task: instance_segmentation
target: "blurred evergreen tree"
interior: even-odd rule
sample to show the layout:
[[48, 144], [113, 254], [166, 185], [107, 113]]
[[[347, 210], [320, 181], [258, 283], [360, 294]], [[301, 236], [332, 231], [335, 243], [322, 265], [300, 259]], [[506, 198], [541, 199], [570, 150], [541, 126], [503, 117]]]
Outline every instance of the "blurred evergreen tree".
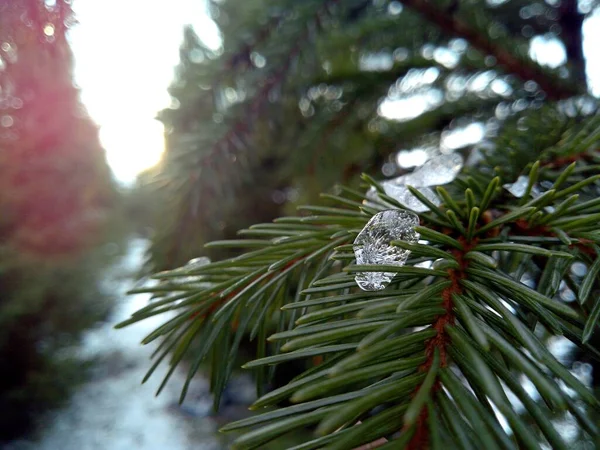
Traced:
[[101, 290], [102, 269], [110, 258], [100, 246], [107, 237], [110, 213], [118, 197], [98, 136], [98, 131], [80, 102], [79, 94], [72, 77], [73, 58], [66, 37], [67, 29], [75, 23], [69, 1], [0, 0], [0, 374], [0, 440], [10, 439], [30, 429], [39, 413], [66, 400], [67, 394], [82, 374], [80, 363], [65, 354], [64, 349], [74, 344], [80, 333], [106, 315], [110, 305], [108, 296]]
[[2, 39], [0, 55], [2, 59], [0, 104], [1, 112], [0, 144], [2, 148], [0, 163], [0, 199], [3, 212], [10, 215], [3, 228], [3, 237], [14, 242], [24, 251], [45, 254], [70, 252], [93, 240], [115, 193], [104, 152], [99, 142], [97, 127], [89, 118], [78, 97], [78, 89], [73, 85], [72, 68], [72, 55], [66, 39], [66, 30], [73, 19], [69, 4], [60, 0], [49, 7], [46, 1], [22, 1], [1, 2], [2, 12]]

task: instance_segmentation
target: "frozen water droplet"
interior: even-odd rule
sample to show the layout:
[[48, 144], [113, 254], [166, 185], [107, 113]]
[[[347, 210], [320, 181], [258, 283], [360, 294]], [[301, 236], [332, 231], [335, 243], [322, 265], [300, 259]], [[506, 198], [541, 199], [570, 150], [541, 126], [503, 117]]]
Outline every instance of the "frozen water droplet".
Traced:
[[503, 185], [504, 188], [514, 196], [517, 198], [522, 198], [525, 194], [529, 181], [529, 177], [522, 175], [517, 178], [517, 180], [513, 183], [508, 183]]
[[191, 270], [210, 264], [211, 262], [210, 258], [206, 257], [202, 256], [204, 257], [199, 257], [191, 259], [185, 266], [186, 269]]
[[434, 261], [428, 260], [426, 261], [425, 261], [415, 264], [414, 267], [424, 268], [428, 269], [432, 267], [434, 263]]
[[580, 262], [576, 262], [572, 264], [571, 268], [571, 272], [577, 277], [581, 278], [585, 276], [588, 271], [587, 267], [584, 263]]
[[[529, 176], [520, 175], [514, 183], [508, 183], [503, 185], [504, 188], [517, 198], [522, 198], [525, 194], [527, 187], [529, 183]], [[534, 199], [540, 197], [545, 191], [540, 190], [539, 186], [535, 183], [532, 187], [530, 194]], [[555, 212], [555, 208], [552, 206], [546, 206], [544, 209], [549, 213]]]
[[201, 282], [202, 278], [203, 277], [195, 276], [182, 276], [184, 277], [179, 277], [171, 279], [170, 283], [177, 286], [192, 286], [197, 287], [197, 285]]
[[[464, 163], [463, 157], [457, 153], [447, 155], [441, 155], [431, 159], [422, 166], [411, 173], [389, 180], [382, 182], [381, 185], [387, 195], [391, 197], [409, 209], [419, 212], [424, 212], [429, 210], [429, 208], [412, 195], [406, 186], [409, 185], [416, 188], [429, 200], [438, 207], [442, 203], [430, 187], [440, 185], [447, 184], [453, 181], [461, 170]], [[377, 207], [374, 201], [382, 202], [378, 198], [376, 189], [372, 186], [366, 193], [367, 200], [362, 203], [371, 207]]]
[[[354, 241], [353, 247], [357, 264], [379, 264], [403, 266], [408, 258], [410, 251], [391, 245], [391, 241], [400, 240], [413, 244], [418, 242], [420, 235], [413, 229], [420, 223], [417, 215], [411, 212], [402, 210], [387, 210], [378, 213], [372, 217]], [[384, 289], [392, 280], [395, 274], [390, 272], [360, 272], [354, 278], [361, 289], [367, 291], [375, 291]]]
[[442, 185], [451, 183], [462, 169], [464, 162], [463, 157], [457, 153], [442, 155], [432, 158], [420, 167], [411, 173], [394, 180], [395, 184], [399, 184], [410, 185], [414, 187], [426, 187]]
[[[424, 212], [429, 211], [429, 207], [421, 202], [418, 198], [413, 195], [406, 186], [394, 184], [393, 182], [384, 182], [380, 185], [383, 187], [386, 194], [407, 208], [417, 212]], [[441, 202], [433, 190], [427, 187], [420, 187], [422, 188], [417, 188], [427, 199], [437, 206], [441, 205]], [[372, 187], [367, 191], [366, 196], [369, 200], [382, 202], [382, 200], [378, 199], [377, 192], [375, 188]], [[366, 206], [377, 207], [375, 203], [368, 201], [363, 202]], [[389, 206], [393, 206], [387, 203], [385, 203]]]

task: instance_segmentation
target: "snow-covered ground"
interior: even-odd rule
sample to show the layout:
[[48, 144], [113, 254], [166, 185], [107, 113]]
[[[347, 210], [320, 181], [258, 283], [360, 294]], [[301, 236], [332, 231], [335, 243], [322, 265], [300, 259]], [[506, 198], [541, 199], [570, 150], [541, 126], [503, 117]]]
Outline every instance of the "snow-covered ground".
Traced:
[[[67, 407], [52, 414], [45, 420], [39, 440], [15, 442], [9, 446], [10, 450], [185, 450], [217, 450], [225, 448], [225, 444], [217, 434], [217, 425], [214, 420], [178, 407], [177, 402], [185, 373], [175, 373], [159, 397], [154, 395], [165, 371], [165, 367], [160, 368], [146, 384], [142, 385], [141, 381], [150, 365], [149, 358], [154, 346], [141, 347], [140, 341], [166, 317], [150, 319], [121, 330], [114, 330], [114, 325], [130, 316], [132, 312], [147, 304], [149, 296], [145, 294], [130, 296], [124, 294], [134, 283], [133, 278], [122, 278], [121, 273], [133, 273], [140, 265], [148, 242], [142, 240], [132, 240], [127, 253], [106, 278], [106, 288], [114, 289], [123, 299], [115, 309], [109, 321], [85, 334], [81, 347], [76, 350], [84, 358], [94, 357], [96, 361], [92, 378], [78, 390]], [[194, 385], [195, 391], [206, 391], [206, 383], [199, 376]], [[209, 397], [203, 402], [208, 405]], [[195, 409], [199, 406], [196, 399]]]

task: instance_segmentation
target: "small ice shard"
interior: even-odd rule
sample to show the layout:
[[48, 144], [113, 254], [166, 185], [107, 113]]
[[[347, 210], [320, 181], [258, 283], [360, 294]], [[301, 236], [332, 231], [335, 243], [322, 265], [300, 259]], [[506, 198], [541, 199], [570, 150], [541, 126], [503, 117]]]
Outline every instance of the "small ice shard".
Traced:
[[[502, 186], [516, 198], [521, 198], [525, 195], [527, 187], [529, 183], [529, 177], [522, 175], [517, 178], [517, 180], [513, 183], [507, 183]], [[533, 187], [531, 193], [533, 194], [534, 190]]]
[[171, 279], [170, 283], [177, 286], [193, 286], [195, 287], [201, 283], [202, 279], [202, 277], [198, 276], [182, 276], [184, 277], [179, 277]]
[[[381, 183], [381, 184], [386, 194], [407, 208], [417, 212], [424, 212], [429, 211], [429, 207], [421, 202], [418, 198], [413, 195], [407, 187], [403, 185], [398, 185], [388, 181]], [[427, 187], [415, 188], [426, 197], [430, 201], [437, 206], [441, 204], [440, 200], [431, 188]], [[377, 195], [377, 191], [373, 186], [367, 191], [366, 196], [370, 201], [364, 201], [363, 203], [368, 206], [374, 207], [378, 206], [373, 201], [383, 202]], [[385, 201], [384, 203], [389, 206], [393, 206], [386, 202]]]
[[416, 264], [414, 264], [414, 267], [423, 268], [424, 268], [428, 269], [432, 267], [434, 263], [435, 262], [431, 260], [427, 260]]
[[[413, 244], [418, 242], [420, 236], [414, 229], [419, 223], [419, 217], [411, 212], [397, 209], [381, 211], [373, 216], [358, 235], [353, 244], [353, 248], [357, 264], [379, 264], [403, 266], [408, 258], [410, 251], [391, 245], [391, 241], [400, 240]], [[376, 291], [384, 289], [392, 280], [395, 274], [391, 272], [360, 272], [355, 275], [356, 282], [361, 289], [367, 291]]]
[[[438, 207], [441, 203], [439, 199], [430, 187], [447, 184], [454, 180], [462, 168], [464, 162], [462, 156], [457, 153], [446, 155], [440, 155], [429, 160], [422, 166], [411, 173], [389, 180], [383, 181], [381, 185], [387, 195], [393, 198], [406, 207], [417, 212], [424, 212], [430, 209], [422, 203], [414, 196], [410, 192], [405, 186], [409, 185], [416, 188], [429, 200]], [[378, 201], [377, 190], [372, 186], [366, 193], [367, 200], [362, 203], [368, 206], [375, 207], [377, 206], [373, 201]]]
[[410, 185], [414, 187], [426, 187], [437, 186], [451, 183], [462, 169], [464, 164], [463, 157], [458, 153], [453, 153], [438, 156], [430, 159], [411, 173], [397, 178], [396, 180], [390, 180], [396, 184]]
[[191, 270], [210, 264], [211, 262], [210, 258], [206, 257], [202, 256], [204, 257], [200, 257], [194, 258], [187, 262], [184, 269]]
[[[516, 198], [521, 198], [525, 195], [529, 181], [529, 177], [524, 175], [520, 175], [514, 183], [507, 183], [502, 186]], [[539, 197], [544, 193], [540, 189], [536, 183], [532, 187], [530, 194], [534, 199]], [[554, 212], [555, 208], [551, 206], [546, 206], [544, 209], [549, 213]]]
[[[406, 186], [395, 185], [390, 183], [381, 184], [387, 195], [393, 198], [407, 208], [417, 212], [422, 212], [429, 211], [429, 207], [423, 203], [416, 197], [414, 196]], [[438, 206], [442, 203], [432, 189], [428, 187], [415, 188], [428, 199], [432, 203], [437, 206]]]

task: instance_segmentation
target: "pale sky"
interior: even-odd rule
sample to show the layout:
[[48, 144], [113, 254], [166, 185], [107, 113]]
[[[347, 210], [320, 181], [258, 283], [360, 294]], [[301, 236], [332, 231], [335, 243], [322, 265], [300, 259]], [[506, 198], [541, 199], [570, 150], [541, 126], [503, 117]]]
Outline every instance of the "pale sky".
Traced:
[[183, 35], [182, 27], [190, 23], [209, 46], [218, 46], [219, 39], [216, 27], [207, 17], [203, 0], [170, 0], [166, 2], [151, 0], [75, 0], [73, 6], [79, 24], [70, 31], [69, 37], [75, 57], [75, 79], [81, 90], [81, 97], [94, 121], [100, 126], [100, 137], [107, 154], [107, 158], [117, 180], [126, 184], [133, 182], [138, 173], [157, 163], [164, 148], [162, 124], [154, 119], [158, 111], [168, 106], [172, 100], [166, 90], [173, 78], [173, 70], [179, 59], [179, 49]]
[[[166, 90], [173, 78], [173, 70], [179, 59], [179, 47], [183, 37], [182, 27], [189, 23], [208, 46], [216, 48], [220, 42], [216, 25], [207, 17], [204, 0], [170, 0], [166, 3], [152, 0], [75, 0], [73, 6], [79, 24], [72, 28], [69, 37], [75, 57], [75, 79], [81, 90], [82, 99], [94, 121], [100, 126], [100, 136], [110, 165], [117, 180], [124, 184], [131, 184], [138, 173], [157, 163], [164, 148], [163, 125], [154, 119], [158, 111], [168, 106], [172, 102]], [[600, 95], [600, 56], [596, 56], [594, 50], [600, 43], [600, 10], [584, 25], [584, 50], [588, 58], [588, 72], [592, 80], [591, 87], [596, 96]], [[531, 51], [539, 60], [550, 65], [560, 64], [564, 57], [564, 49], [538, 39]]]

